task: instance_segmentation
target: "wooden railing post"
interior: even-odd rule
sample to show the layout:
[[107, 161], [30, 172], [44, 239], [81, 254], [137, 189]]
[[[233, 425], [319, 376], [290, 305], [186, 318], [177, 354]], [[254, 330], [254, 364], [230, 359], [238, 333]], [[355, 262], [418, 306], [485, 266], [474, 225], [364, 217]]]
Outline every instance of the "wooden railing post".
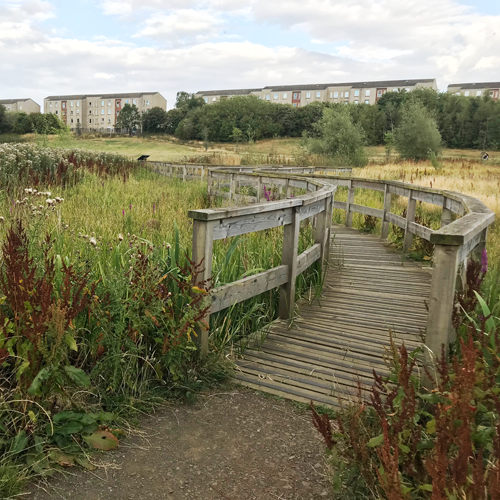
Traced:
[[389, 185], [385, 183], [384, 194], [384, 204], [382, 222], [381, 239], [387, 239], [389, 234], [390, 223], [386, 218], [386, 214], [391, 212], [391, 202], [392, 196], [389, 190]]
[[213, 185], [212, 187], [213, 180], [212, 171], [209, 169], [208, 168], [207, 175], [207, 191], [209, 196], [211, 196], [213, 193]]
[[262, 200], [263, 194], [262, 182], [262, 179], [259, 175], [257, 183], [257, 201], [259, 204]]
[[172, 178], [173, 176], [173, 167], [171, 163], [169, 166], [169, 177]]
[[314, 234], [315, 244], [321, 244], [321, 252], [319, 261], [322, 267], [327, 263], [329, 254], [329, 243], [333, 205], [333, 197], [331, 196], [324, 199], [324, 210], [316, 216], [316, 224]]
[[203, 183], [204, 173], [205, 169], [203, 165], [201, 167], [201, 183]]
[[413, 191], [410, 191], [408, 198], [408, 202], [406, 218], [405, 230], [403, 246], [403, 252], [408, 252], [411, 247], [413, 240], [413, 235], [410, 231], [409, 227], [409, 223], [415, 221], [416, 209], [416, 200], [413, 196]]
[[441, 217], [441, 227], [443, 227], [451, 223], [452, 221], [452, 214], [451, 210], [447, 209], [446, 206], [446, 197], [444, 197], [443, 202], [443, 207]]
[[348, 194], [346, 206], [346, 227], [352, 227], [353, 219], [353, 213], [351, 210], [351, 206], [354, 202], [354, 199], [355, 191], [352, 185], [352, 180], [348, 180]]
[[[213, 233], [214, 221], [195, 220], [193, 222], [192, 258], [193, 262], [197, 265], [201, 265], [202, 272], [198, 275], [198, 279], [196, 285], [211, 278], [212, 274], [213, 240]], [[197, 327], [196, 331], [197, 335], [195, 342], [203, 356], [208, 353], [208, 344], [209, 330], [204, 327]], [[210, 317], [208, 313], [204, 320], [208, 325]]]
[[234, 176], [235, 175], [231, 173], [230, 175], [229, 186], [229, 200], [232, 200], [235, 193]]
[[435, 361], [441, 357], [442, 347], [444, 344], [446, 354], [448, 351], [449, 344], [452, 339], [452, 314], [454, 305], [455, 291], [459, 261], [459, 254], [460, 246], [442, 245], [436, 244], [434, 249], [432, 277], [428, 318], [427, 323], [425, 343], [427, 347], [425, 354], [425, 362], [430, 372], [434, 374]]
[[295, 304], [295, 287], [297, 272], [298, 242], [299, 238], [299, 230], [300, 222], [298, 210], [294, 207], [292, 214], [292, 223], [284, 226], [282, 258], [282, 265], [288, 265], [288, 280], [286, 284], [282, 286], [280, 290], [279, 311], [279, 318], [288, 320], [293, 319], [294, 308]]
[[186, 179], [186, 165], [183, 165], [183, 174], [182, 172], [183, 177], [182, 178], [184, 182]]

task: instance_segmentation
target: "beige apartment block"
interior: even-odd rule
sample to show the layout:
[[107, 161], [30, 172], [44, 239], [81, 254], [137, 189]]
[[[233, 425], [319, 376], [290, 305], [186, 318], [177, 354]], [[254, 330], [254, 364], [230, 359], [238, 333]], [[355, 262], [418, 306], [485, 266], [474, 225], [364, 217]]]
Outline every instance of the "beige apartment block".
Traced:
[[299, 108], [313, 102], [356, 103], [375, 104], [386, 92], [406, 91], [410, 92], [418, 88], [430, 88], [437, 90], [436, 79], [417, 79], [415, 80], [399, 80], [364, 82], [344, 83], [309, 84], [301, 85], [269, 86], [259, 89], [222, 90], [214, 91], [200, 91], [196, 95], [204, 98], [207, 103], [214, 103], [224, 98], [253, 94], [266, 101], [283, 104], [289, 104]]
[[203, 91], [199, 92], [194, 95], [197, 97], [202, 97], [205, 101], [205, 103], [210, 104], [232, 97], [239, 96], [256, 95], [260, 95], [262, 89], [241, 89], [225, 90]]
[[448, 85], [448, 92], [457, 95], [461, 95], [471, 97], [481, 97], [488, 91], [493, 100], [497, 101], [500, 96], [500, 82], [486, 82], [484, 83], [474, 83], [452, 84]]
[[23, 99], [10, 99], [0, 100], [0, 104], [4, 106], [8, 111], [15, 112], [36, 113], [40, 113], [41, 111], [40, 105], [30, 98]]
[[166, 110], [167, 100], [158, 92], [146, 92], [140, 93], [101, 94], [81, 95], [51, 96], [44, 99], [44, 113], [54, 113], [73, 130], [79, 126], [84, 130], [95, 131], [110, 131], [115, 129], [118, 117], [125, 104], [136, 105], [141, 114], [154, 107], [159, 107]]

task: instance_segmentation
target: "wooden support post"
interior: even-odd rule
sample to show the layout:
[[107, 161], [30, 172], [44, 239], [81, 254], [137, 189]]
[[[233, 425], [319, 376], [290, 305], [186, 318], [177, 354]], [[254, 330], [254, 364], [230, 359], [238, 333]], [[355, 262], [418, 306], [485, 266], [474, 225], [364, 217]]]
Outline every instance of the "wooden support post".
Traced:
[[451, 223], [452, 221], [452, 214], [451, 210], [447, 209], [446, 206], [446, 197], [444, 197], [443, 204], [443, 206], [441, 218], [441, 227], [443, 227]]
[[292, 190], [289, 181], [289, 179], [287, 179], [286, 182], [286, 197], [288, 200], [291, 196]]
[[452, 312], [453, 312], [460, 246], [436, 245], [434, 250], [431, 289], [425, 341], [427, 348], [425, 352], [425, 363], [430, 373], [435, 375], [435, 361], [441, 357], [442, 348], [444, 344], [446, 354], [452, 337]]
[[212, 173], [209, 169], [208, 171], [207, 174], [207, 191], [209, 196], [211, 196], [213, 194], [212, 185], [213, 180]]
[[332, 227], [333, 210], [334, 206], [334, 193], [333, 195], [327, 199], [327, 206], [326, 213], [327, 211], [326, 222], [326, 242], [324, 252], [324, 259], [328, 265], [329, 262], [330, 254], [331, 235]]
[[183, 165], [183, 176], [182, 178], [184, 182], [186, 179], [186, 165]]
[[473, 249], [471, 253], [471, 257], [476, 261], [481, 262], [482, 260], [483, 252], [486, 247], [488, 228], [485, 228], [482, 233], [482, 235], [480, 243]]
[[352, 227], [353, 219], [353, 213], [351, 210], [351, 206], [354, 202], [354, 198], [355, 192], [354, 188], [352, 186], [352, 180], [348, 180], [348, 194], [346, 206], [346, 227]]
[[220, 178], [220, 173], [219, 176], [217, 179], [217, 195], [220, 196], [221, 192], [221, 188], [220, 183], [221, 185]]
[[385, 183], [384, 194], [384, 204], [382, 222], [381, 239], [387, 239], [389, 234], [390, 224], [388, 220], [386, 220], [386, 214], [391, 212], [391, 202], [392, 196], [389, 190], [389, 185]]
[[169, 177], [172, 178], [173, 176], [173, 167], [171, 163], [169, 166]]
[[[193, 220], [192, 260], [196, 265], [200, 264], [203, 271], [198, 277], [198, 282], [197, 284], [210, 279], [212, 275], [213, 238], [213, 233], [214, 221], [207, 221]], [[209, 330], [204, 327], [197, 327], [196, 331], [197, 335], [195, 341], [203, 356], [208, 354], [208, 344]], [[203, 320], [208, 324], [210, 319], [208, 314]]]
[[204, 174], [205, 170], [205, 167], [203, 166], [201, 166], [201, 183], [203, 183]]
[[405, 230], [403, 246], [403, 252], [408, 252], [411, 247], [413, 240], [413, 235], [409, 229], [409, 223], [415, 221], [416, 209], [416, 199], [413, 198], [413, 193], [411, 190], [408, 199], [407, 213], [406, 218]]
[[257, 201], [259, 204], [262, 200], [263, 195], [263, 191], [262, 178], [260, 177], [258, 177], [257, 186]]
[[292, 218], [292, 223], [284, 226], [283, 246], [282, 255], [282, 265], [288, 265], [288, 282], [280, 288], [279, 313], [281, 319], [291, 320], [293, 317], [295, 302], [295, 287], [297, 268], [299, 229], [300, 224], [299, 213], [294, 207]]
[[325, 198], [324, 202], [323, 211], [318, 214], [315, 218], [316, 222], [314, 233], [315, 244], [321, 244], [321, 250], [319, 262], [323, 267], [325, 260], [325, 251], [327, 231], [327, 199]]
[[230, 174], [229, 187], [229, 200], [232, 200], [235, 193], [234, 176], [234, 174]]

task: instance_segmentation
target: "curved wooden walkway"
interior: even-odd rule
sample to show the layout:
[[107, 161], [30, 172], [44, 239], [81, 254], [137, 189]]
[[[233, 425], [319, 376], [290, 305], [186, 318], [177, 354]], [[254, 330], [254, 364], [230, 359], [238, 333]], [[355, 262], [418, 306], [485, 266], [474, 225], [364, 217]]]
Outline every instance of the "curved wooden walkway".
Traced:
[[311, 400], [320, 405], [338, 407], [342, 400], [357, 399], [358, 380], [368, 389], [373, 383], [373, 368], [379, 373], [386, 373], [385, 352], [390, 343], [389, 330], [398, 345], [403, 341], [410, 350], [421, 344], [427, 320], [427, 309], [431, 280], [430, 268], [425, 269], [422, 264], [402, 259], [402, 255], [389, 248], [379, 237], [341, 226], [334, 226], [330, 255], [330, 265], [321, 298], [310, 304], [304, 301], [299, 304], [299, 315], [290, 328], [285, 321], [276, 322], [263, 342], [252, 341], [236, 364], [236, 377], [243, 385], [289, 399], [307, 403]]

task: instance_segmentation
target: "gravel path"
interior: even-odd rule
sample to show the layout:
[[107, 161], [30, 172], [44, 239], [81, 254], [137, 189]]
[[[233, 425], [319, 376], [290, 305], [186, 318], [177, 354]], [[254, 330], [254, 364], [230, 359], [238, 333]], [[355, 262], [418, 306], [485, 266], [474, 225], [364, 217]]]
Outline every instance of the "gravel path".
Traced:
[[201, 395], [197, 404], [176, 406], [166, 405], [140, 423], [142, 434], [122, 440], [118, 449], [96, 457], [107, 464], [93, 472], [70, 470], [71, 474], [55, 476], [44, 485], [31, 485], [30, 493], [22, 497], [37, 500], [59, 499], [82, 500], [190, 499], [195, 500], [316, 500], [330, 497], [329, 485], [324, 473], [324, 448], [321, 438], [312, 426], [309, 413], [299, 413], [291, 403], [270, 398], [237, 387], [226, 392]]

